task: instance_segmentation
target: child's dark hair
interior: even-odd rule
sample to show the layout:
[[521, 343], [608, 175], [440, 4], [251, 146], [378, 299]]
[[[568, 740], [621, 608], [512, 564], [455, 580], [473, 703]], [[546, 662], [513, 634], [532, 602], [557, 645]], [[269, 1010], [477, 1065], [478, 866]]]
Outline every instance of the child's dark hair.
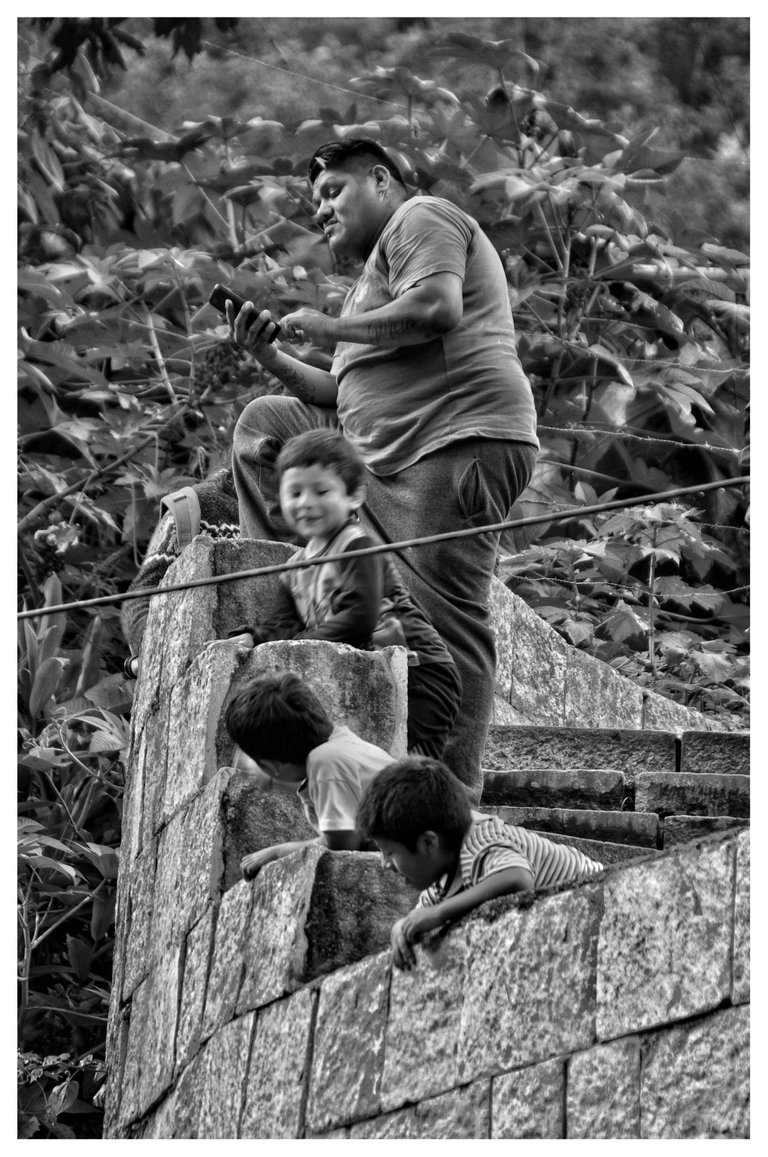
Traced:
[[316, 696], [298, 676], [290, 672], [282, 671], [257, 676], [247, 682], [236, 694], [226, 709], [225, 723], [231, 737], [248, 756], [257, 762], [263, 758], [302, 765], [311, 751], [330, 737], [334, 726]]
[[317, 465], [333, 471], [339, 475], [346, 485], [348, 494], [358, 490], [363, 483], [364, 477], [364, 468], [363, 463], [356, 449], [338, 432], [328, 429], [314, 429], [296, 436], [288, 441], [283, 447], [277, 459], [278, 478], [282, 479], [283, 473], [293, 467], [306, 467]]
[[359, 831], [375, 840], [379, 837], [401, 843], [411, 851], [415, 851], [418, 836], [428, 830], [438, 833], [450, 850], [458, 850], [471, 820], [471, 806], [465, 786], [443, 763], [427, 757], [412, 757], [394, 763], [381, 770], [366, 788], [358, 808], [356, 826]]

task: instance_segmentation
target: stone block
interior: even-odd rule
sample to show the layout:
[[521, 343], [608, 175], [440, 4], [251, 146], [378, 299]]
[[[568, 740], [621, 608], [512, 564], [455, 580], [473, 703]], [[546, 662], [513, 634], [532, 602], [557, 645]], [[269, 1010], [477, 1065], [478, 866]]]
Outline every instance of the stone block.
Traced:
[[174, 1127], [174, 1139], [237, 1139], [240, 1135], [240, 1117], [243, 1110], [244, 1091], [253, 1034], [254, 1013], [228, 1023], [211, 1037], [191, 1065], [182, 1075], [177, 1088], [177, 1104], [183, 1105]]
[[695, 710], [678, 703], [660, 694], [645, 689], [643, 693], [643, 709], [642, 726], [643, 730], [670, 732], [680, 735], [685, 730], [705, 727], [709, 729], [712, 725], [705, 716]]
[[161, 819], [162, 800], [164, 795], [168, 753], [167, 745], [170, 710], [169, 695], [146, 719], [134, 766], [140, 763], [140, 775], [143, 786], [139, 834], [139, 845], [143, 848], [154, 838], [162, 826]]
[[735, 1005], [749, 1001], [750, 996], [750, 831], [744, 831], [738, 835], [736, 842], [736, 868], [734, 914], [733, 975], [731, 999]]
[[198, 1051], [202, 1037], [201, 1032], [213, 938], [213, 909], [209, 909], [202, 918], [187, 934], [184, 957], [176, 1045], [176, 1069], [177, 1073], [191, 1061]]
[[419, 1102], [459, 1084], [458, 1046], [464, 995], [466, 944], [466, 926], [461, 926], [444, 937], [432, 937], [428, 944], [416, 946], [417, 967], [407, 973], [393, 968], [390, 986], [389, 1009], [381, 1087], [381, 1104], [383, 1111], [394, 1109], [408, 1102]]
[[293, 991], [312, 980], [388, 948], [392, 923], [410, 910], [417, 896], [414, 889], [394, 873], [382, 871], [378, 854], [358, 852], [331, 852], [314, 843], [302, 850], [264, 867], [252, 883], [253, 901], [244, 951], [245, 969], [236, 1011], [256, 1008]]
[[497, 653], [496, 693], [526, 719], [532, 722], [557, 726], [563, 722], [566, 671], [568, 646], [553, 629], [500, 581], [493, 579], [489, 598], [490, 625], [495, 637]]
[[161, 690], [163, 686], [163, 664], [168, 608], [167, 595], [156, 595], [148, 600], [147, 618], [139, 656], [139, 669], [131, 711], [131, 720], [134, 732], [138, 734], [143, 727], [148, 715], [155, 711], [162, 697]]
[[706, 816], [670, 815], [664, 817], [661, 826], [662, 845], [665, 850], [719, 832], [748, 825], [749, 820], [726, 816]]
[[680, 772], [704, 772], [708, 773], [750, 775], [750, 732], [728, 732], [690, 731], [683, 732], [681, 739]]
[[482, 811], [497, 814], [505, 823], [539, 831], [548, 837], [550, 833], [565, 835], [570, 843], [571, 838], [587, 839], [652, 848], [656, 849], [659, 821], [655, 814], [646, 812], [604, 811], [580, 809], [486, 806], [482, 804]]
[[628, 782], [640, 771], [675, 771], [677, 764], [677, 741], [673, 734], [612, 728], [580, 727], [504, 727], [494, 726], [490, 728], [482, 765], [489, 770], [500, 770], [544, 767], [565, 769], [576, 768], [614, 769], [623, 773]]
[[196, 795], [215, 774], [219, 766], [216, 741], [223, 703], [228, 693], [234, 672], [240, 665], [242, 653], [229, 644], [209, 644], [198, 653], [171, 692], [167, 739], [167, 764], [165, 786], [160, 812], [160, 822], [165, 823], [185, 804]]
[[181, 946], [165, 954], [154, 966], [148, 977], [135, 990], [132, 1001], [123, 1082], [119, 1112], [119, 1122], [122, 1127], [146, 1113], [172, 1083], [174, 1071], [174, 1044], [177, 1025], [181, 962]]
[[[163, 623], [161, 688], [163, 696], [167, 696], [186, 670], [189, 664], [201, 648], [216, 637], [213, 625], [213, 615], [217, 600], [216, 586], [212, 584], [169, 593], [161, 596], [167, 604]], [[206, 537], [199, 537], [189, 544], [167, 570], [160, 585], [169, 586], [210, 577], [213, 573], [214, 541]], [[153, 626], [148, 621], [147, 634]]]
[[249, 936], [249, 923], [252, 905], [252, 886], [244, 880], [223, 895], [216, 918], [210, 969], [201, 1028], [202, 1039], [206, 1039], [234, 1017], [245, 967], [245, 946]]
[[239, 1137], [257, 1139], [295, 1139], [303, 1136], [304, 1110], [309, 1072], [309, 1061], [312, 1023], [317, 994], [309, 989], [305, 989], [288, 998], [278, 1001], [258, 1013], [246, 1084], [245, 1100]]
[[[217, 598], [213, 618], [214, 638], [225, 639], [230, 632], [245, 624], [252, 625], [264, 622], [274, 613], [280, 582], [278, 572], [219, 584], [215, 587]], [[233, 540], [222, 539], [214, 541], [211, 564], [214, 575], [225, 575], [247, 570], [282, 565], [296, 552], [296, 546], [286, 543], [251, 539]]]
[[492, 725], [504, 725], [508, 726], [527, 725], [535, 721], [505, 700], [500, 695], [496, 694], [493, 700], [491, 720]]
[[672, 773], [664, 772], [641, 772], [636, 779], [635, 805], [638, 811], [655, 812], [661, 816], [673, 814], [700, 815], [716, 815], [740, 818], [749, 816], [750, 780], [749, 776], [711, 774], [703, 772]]
[[161, 954], [171, 945], [182, 941], [191, 927], [201, 918], [208, 907], [220, 897], [223, 872], [221, 825], [221, 802], [228, 780], [228, 773], [219, 772], [199, 795], [174, 816], [158, 837], [156, 881], [156, 895], [163, 900], [155, 905], [152, 924], [152, 954]]
[[308, 840], [316, 838], [317, 834], [308, 822], [298, 796], [289, 796], [277, 790], [264, 790], [254, 776], [246, 771], [235, 771], [231, 776], [223, 803], [223, 832], [224, 888], [228, 889], [242, 879], [240, 864], [245, 855], [269, 846], [293, 840]]
[[493, 771], [484, 771], [482, 802], [497, 805], [572, 808], [588, 808], [600, 810], [620, 809], [624, 798], [624, 777], [620, 771], [581, 769], [562, 769], [541, 767]]
[[565, 1066], [562, 1060], [552, 1060], [492, 1078], [491, 1112], [491, 1139], [562, 1139], [564, 1134]]
[[347, 1138], [361, 1140], [390, 1139], [449, 1140], [474, 1139], [488, 1139], [490, 1132], [490, 1081], [483, 1080], [422, 1102], [407, 1110], [393, 1113], [350, 1127]]
[[380, 1094], [390, 979], [389, 953], [380, 953], [361, 962], [339, 970], [326, 978], [321, 985], [314, 1037], [312, 1066], [306, 1117], [307, 1132], [318, 1133], [380, 1113]]
[[566, 1134], [569, 1139], [636, 1139], [640, 1137], [640, 1038], [629, 1038], [594, 1047], [586, 1052], [577, 1053], [569, 1059], [566, 1106]]
[[705, 1018], [656, 1033], [645, 1045], [641, 1074], [641, 1139], [682, 1139], [686, 1138], [743, 1139], [749, 1137], [749, 1008], [727, 1008]]
[[602, 1041], [701, 1013], [730, 996], [731, 972], [732, 907], [735, 842], [734, 837], [712, 837], [698, 845], [688, 845], [650, 860], [627, 866], [606, 875], [604, 882], [604, 912], [600, 928], [597, 979], [597, 1033]]
[[[395, 758], [405, 757], [407, 747], [407, 656], [404, 648], [392, 647], [379, 651], [363, 651], [347, 645], [319, 640], [282, 640], [262, 644], [248, 652], [232, 688], [233, 694], [244, 680], [263, 673], [278, 670], [292, 671], [309, 685], [334, 723], [346, 725], [359, 736], [381, 747]], [[220, 764], [232, 762], [232, 746], [222, 722], [218, 755]]]
[[[642, 726], [643, 706], [643, 696], [641, 688], [635, 683], [619, 674], [607, 664], [573, 647], [568, 650], [565, 678], [565, 699], [563, 717], [563, 725], [599, 728], [617, 727], [628, 729], [638, 729]], [[617, 766], [612, 762], [602, 761], [598, 766]]]
[[595, 1002], [594, 975], [603, 886], [596, 882], [534, 899], [527, 896], [496, 919], [483, 919], [481, 911], [469, 919], [466, 932], [468, 942], [458, 1045], [459, 1075], [462, 1082], [543, 1061], [591, 1045], [595, 1039]]
[[148, 975], [152, 957], [151, 933], [152, 919], [155, 902], [155, 873], [156, 841], [152, 841], [134, 861], [130, 869], [124, 873], [121, 866], [121, 892], [125, 899], [126, 918], [120, 937], [116, 939], [116, 949], [125, 962], [122, 984], [122, 1000], [127, 999], [137, 986]]

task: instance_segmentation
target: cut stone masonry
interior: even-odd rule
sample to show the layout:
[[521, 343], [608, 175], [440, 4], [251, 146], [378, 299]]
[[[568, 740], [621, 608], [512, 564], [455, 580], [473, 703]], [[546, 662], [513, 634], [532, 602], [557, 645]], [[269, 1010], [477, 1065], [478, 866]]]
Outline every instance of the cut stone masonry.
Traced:
[[[133, 711], [118, 895], [115, 967], [107, 1046], [106, 1136], [117, 1138], [557, 1138], [744, 1137], [748, 1135], [749, 920], [748, 735], [718, 730], [704, 717], [634, 686], [611, 669], [570, 647], [500, 583], [494, 581], [492, 615], [499, 653], [496, 717], [486, 748], [483, 810], [577, 846], [606, 865], [605, 874], [582, 886], [495, 900], [417, 949], [418, 966], [411, 974], [391, 970], [388, 949], [390, 927], [415, 901], [415, 891], [369, 853], [333, 853], [315, 844], [268, 866], [251, 882], [239, 875], [241, 855], [279, 841], [313, 836], [297, 800], [256, 791], [248, 772], [236, 771], [221, 712], [244, 678], [268, 668], [292, 669], [308, 680], [331, 714], [398, 756], [405, 752], [406, 664], [401, 648], [369, 653], [324, 642], [282, 641], [247, 651], [221, 640], [229, 629], [268, 613], [276, 576], [180, 591], [152, 599]], [[166, 575], [166, 584], [281, 562], [292, 550], [276, 543], [218, 543], [198, 537]]]

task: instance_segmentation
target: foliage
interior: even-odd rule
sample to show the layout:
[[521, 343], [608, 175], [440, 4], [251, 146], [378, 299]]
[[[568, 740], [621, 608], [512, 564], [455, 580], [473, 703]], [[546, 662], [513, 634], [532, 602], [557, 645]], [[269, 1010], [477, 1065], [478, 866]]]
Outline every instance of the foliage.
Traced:
[[[302, 304], [337, 312], [356, 269], [335, 263], [312, 221], [304, 174], [308, 157], [321, 141], [365, 133], [391, 149], [420, 190], [448, 197], [478, 218], [503, 256], [523, 364], [534, 388], [543, 448], [536, 474], [515, 514], [536, 514], [736, 477], [746, 469], [748, 258], [701, 232], [676, 236], [665, 190], [681, 169], [683, 155], [652, 131], [627, 132], [619, 121], [577, 111], [559, 94], [539, 90], [540, 63], [515, 40], [494, 40], [454, 28], [422, 45], [419, 62], [376, 63], [345, 79], [344, 104], [310, 106], [294, 121], [271, 110], [205, 113], [171, 133], [126, 116], [100, 96], [102, 78], [116, 69], [106, 40], [152, 55], [145, 22], [93, 18], [54, 21], [55, 45], [30, 21], [20, 21], [19, 316], [20, 604], [28, 608], [119, 594], [127, 587], [145, 550], [162, 494], [203, 476], [228, 450], [236, 417], [254, 394], [279, 387], [230, 346], [222, 321], [206, 303], [213, 282], [224, 281], [278, 315]], [[22, 1129], [64, 1137], [99, 1082], [110, 974], [115, 877], [130, 691], [120, 674], [123, 649], [116, 606], [23, 620], [20, 632], [20, 1012]], [[505, 578], [566, 637], [656, 690], [737, 721], [746, 716], [746, 496], [740, 488], [712, 492], [696, 507], [653, 504], [609, 516], [586, 516], [505, 537]], [[165, 22], [177, 49], [198, 61], [204, 35], [189, 20]], [[398, 31], [411, 54], [418, 46], [419, 28], [406, 25]], [[298, 355], [327, 365], [329, 351], [305, 346]]]

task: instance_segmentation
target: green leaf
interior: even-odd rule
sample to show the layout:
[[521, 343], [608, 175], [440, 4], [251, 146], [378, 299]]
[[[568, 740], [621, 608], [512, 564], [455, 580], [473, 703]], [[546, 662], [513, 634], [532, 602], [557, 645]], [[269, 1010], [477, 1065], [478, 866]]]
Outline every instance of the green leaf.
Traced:
[[33, 683], [29, 701], [29, 712], [34, 719], [41, 714], [46, 708], [59, 687], [64, 667], [64, 661], [58, 657], [50, 657], [42, 662], [36, 673]]
[[[91, 947], [79, 938], [67, 935], [66, 940], [68, 957], [74, 973], [81, 984], [87, 983], [90, 973], [92, 956]], [[72, 1100], [76, 1099], [73, 1095]], [[74, 1094], [77, 1095], [77, 1089]]]

